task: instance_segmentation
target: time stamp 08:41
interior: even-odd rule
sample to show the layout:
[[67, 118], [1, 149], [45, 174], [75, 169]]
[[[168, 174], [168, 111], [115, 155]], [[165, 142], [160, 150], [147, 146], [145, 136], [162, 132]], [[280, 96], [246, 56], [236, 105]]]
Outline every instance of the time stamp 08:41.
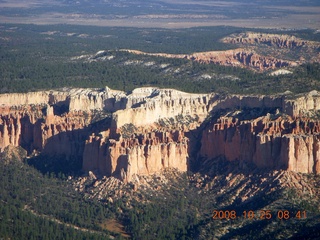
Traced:
[[230, 220], [242, 218], [245, 219], [259, 219], [264, 220], [262, 219], [269, 220], [274, 219], [287, 220], [291, 218], [302, 219], [308, 218], [307, 217], [307, 213], [308, 212], [299, 210], [295, 212], [291, 212], [287, 210], [279, 210], [275, 211], [267, 210], [260, 210], [254, 211], [252, 210], [244, 211], [241, 213], [237, 212], [234, 210], [214, 210], [212, 213], [212, 218], [215, 220], [232, 219]]

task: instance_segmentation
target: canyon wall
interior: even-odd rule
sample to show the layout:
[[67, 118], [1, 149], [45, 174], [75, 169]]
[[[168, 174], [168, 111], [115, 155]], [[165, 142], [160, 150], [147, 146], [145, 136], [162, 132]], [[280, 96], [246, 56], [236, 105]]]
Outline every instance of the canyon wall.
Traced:
[[23, 105], [29, 105], [34, 104], [34, 105], [47, 103], [49, 102], [49, 98], [50, 92], [48, 91], [42, 91], [44, 92], [40, 92], [20, 93], [0, 94], [0, 104], [4, 106]]
[[[229, 161], [251, 162], [260, 167], [279, 168], [308, 173], [320, 173], [319, 122], [308, 120], [305, 116], [314, 116], [320, 109], [320, 94], [315, 91], [298, 96], [290, 94], [282, 94], [275, 96], [254, 96], [206, 94], [190, 94], [171, 89], [141, 88], [127, 93], [106, 89], [63, 89], [59, 91], [50, 91], [21, 94], [0, 94], [0, 151], [10, 145], [23, 147], [30, 154], [35, 151], [51, 155], [82, 158], [84, 171], [93, 171], [102, 175], [115, 176], [125, 181], [130, 181], [135, 174], [151, 174], [172, 166], [182, 172], [190, 168], [189, 160], [213, 159], [222, 155]], [[196, 139], [201, 137], [201, 147], [196, 147], [198, 143]], [[268, 112], [276, 114], [271, 118]], [[190, 142], [190, 136], [195, 138]], [[259, 112], [258, 116], [253, 112]]]
[[230, 66], [245, 67], [261, 71], [286, 67], [290, 67], [299, 65], [296, 62], [287, 60], [278, 59], [274, 57], [268, 56], [263, 56], [259, 54], [252, 50], [239, 48], [239, 49], [230, 50], [224, 51], [216, 51], [200, 53], [195, 53], [187, 57], [189, 59], [203, 63], [211, 63], [219, 65]]
[[[298, 63], [294, 61], [280, 59], [270, 56], [264, 56], [257, 53], [254, 50], [242, 48], [237, 49], [222, 51], [216, 51], [198, 52], [190, 54], [179, 54], [157, 53], [148, 53], [135, 50], [123, 50], [134, 54], [154, 56], [158, 56], [168, 58], [178, 58], [189, 59], [197, 62], [209, 64], [213, 64], [227, 66], [243, 67], [255, 70], [264, 71], [272, 69], [276, 69], [285, 67], [289, 67], [298, 66]], [[235, 43], [235, 41], [227, 40], [223, 40], [226, 42]]]
[[282, 35], [276, 34], [257, 33], [253, 32], [246, 32], [244, 33], [236, 34], [229, 37], [223, 38], [222, 41], [226, 43], [230, 43], [237, 44], [235, 43], [250, 44], [264, 44], [271, 45], [275, 46], [279, 48], [286, 48], [290, 49], [294, 48], [303, 47], [316, 48], [320, 47], [320, 46], [319, 42], [312, 41], [306, 40], [290, 35], [280, 34]]
[[126, 124], [130, 123], [136, 126], [146, 125], [154, 123], [163, 118], [170, 118], [179, 115], [197, 115], [202, 122], [210, 113], [226, 109], [260, 108], [265, 109], [278, 109], [282, 112], [294, 117], [297, 117], [306, 113], [307, 112], [320, 110], [320, 95], [316, 90], [304, 95], [292, 97], [284, 94], [273, 96], [265, 96], [261, 95], [255, 96], [232, 95], [220, 96], [214, 93], [208, 94], [191, 94], [185, 93], [175, 90], [167, 89], [169, 90], [162, 89], [151, 97], [144, 99], [138, 107], [129, 107], [117, 111], [113, 113], [112, 129], [117, 129]]
[[319, 92], [315, 91], [312, 91], [307, 94], [301, 95], [303, 96], [298, 96], [291, 100], [287, 99], [285, 102], [285, 111], [288, 115], [293, 116], [302, 116], [311, 110], [312, 111], [316, 111], [320, 110], [320, 96]]
[[0, 116], [0, 148], [1, 152], [7, 145], [17, 146], [21, 146], [26, 149], [29, 153], [36, 151], [52, 155], [56, 155], [75, 156], [82, 157], [82, 153], [87, 133], [85, 128], [88, 124], [82, 112], [76, 114], [75, 112], [67, 114], [63, 116], [55, 116], [53, 112], [53, 107], [43, 105], [39, 105], [32, 108], [24, 108], [12, 110], [7, 110], [6, 114], [2, 113]]
[[[172, 89], [159, 89], [150, 87], [140, 88], [136, 89], [129, 93], [110, 89], [107, 87], [104, 89], [64, 89], [58, 90], [24, 93], [0, 94], [0, 103], [1, 113], [4, 113], [6, 108], [23, 106], [42, 105], [49, 105], [55, 108], [64, 106], [67, 112], [79, 111], [88, 112], [96, 110], [100, 111], [102, 110], [114, 113], [115, 126], [121, 126], [127, 123], [140, 124], [142, 119], [148, 124], [158, 120], [159, 118], [172, 117], [181, 114], [206, 116], [210, 111], [228, 108], [278, 108], [283, 112], [291, 116], [296, 116], [310, 110], [320, 110], [320, 95], [316, 90], [300, 96], [295, 96], [284, 94], [273, 96], [254, 95], [250, 96], [236, 95], [232, 95], [220, 96], [214, 93], [206, 94], [194, 94], [186, 93]], [[126, 118], [132, 118], [130, 121]], [[59, 116], [59, 113], [54, 114]]]
[[[289, 64], [286, 66], [293, 66], [308, 62], [320, 62], [320, 54], [319, 56], [320, 43], [316, 41], [312, 41], [296, 37], [296, 36], [284, 34], [271, 34], [255, 32], [242, 32], [244, 33], [233, 34], [220, 40], [223, 42], [230, 44], [235, 44], [239, 47], [249, 49], [255, 49], [262, 55], [269, 55], [261, 58], [264, 59], [282, 59], [278, 64], [281, 62], [285, 64], [285, 63]], [[293, 56], [299, 56], [298, 58]], [[265, 70], [262, 67], [261, 70]], [[272, 56], [271, 58], [267, 56]]]
[[214, 94], [193, 94], [185, 93], [175, 90], [168, 89], [168, 90], [163, 89], [158, 92], [144, 102], [137, 108], [129, 108], [122, 110], [116, 111], [113, 115], [112, 129], [117, 129], [121, 127], [126, 124], [132, 124], [136, 126], [146, 125], [154, 123], [163, 118], [171, 118], [178, 115], [194, 115], [198, 116], [202, 120], [206, 117], [211, 109], [213, 104], [209, 104], [210, 101], [217, 98]]
[[222, 109], [251, 108], [279, 109], [280, 111], [293, 117], [297, 117], [302, 116], [311, 111], [316, 111], [320, 110], [320, 93], [316, 91], [312, 91], [306, 94], [292, 95], [291, 93], [272, 96], [254, 95], [250, 96], [238, 95], [229, 95], [222, 97], [216, 97], [210, 99], [208, 107], [210, 111], [217, 111]]
[[180, 171], [187, 171], [188, 165], [188, 140], [181, 131], [173, 131], [169, 132], [152, 132], [144, 134], [135, 135], [127, 139], [122, 138], [118, 140], [105, 138], [106, 137], [91, 136], [86, 142], [83, 157], [83, 168], [87, 171], [91, 171], [102, 174], [102, 175], [113, 176], [125, 181], [131, 181], [134, 174], [147, 175], [155, 173], [167, 168], [174, 168]]
[[259, 168], [284, 169], [306, 173], [320, 173], [320, 121], [314, 121], [307, 119], [301, 119], [283, 118], [280, 116], [273, 120], [268, 116], [264, 116], [253, 120], [241, 121], [235, 118], [221, 118], [217, 121], [210, 124], [203, 132], [201, 142], [201, 148], [198, 154], [200, 158], [212, 159], [223, 156], [229, 161], [253, 162]]

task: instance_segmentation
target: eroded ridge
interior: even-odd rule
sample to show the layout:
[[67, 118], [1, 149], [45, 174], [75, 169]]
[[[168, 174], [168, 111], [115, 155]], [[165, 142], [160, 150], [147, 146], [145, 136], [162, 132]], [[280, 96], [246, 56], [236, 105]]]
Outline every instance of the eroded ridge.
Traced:
[[211, 159], [222, 157], [229, 161], [250, 162], [261, 168], [283, 169], [306, 173], [319, 173], [320, 168], [319, 163], [319, 124], [320, 94], [315, 91], [297, 96], [287, 93], [272, 96], [248, 95], [190, 94], [171, 89], [141, 88], [128, 93], [112, 90], [106, 87], [105, 89], [69, 89], [21, 94], [0, 94], [1, 105], [0, 120], [0, 148], [2, 152], [8, 146], [21, 146], [32, 156], [39, 154], [62, 155], [68, 158], [78, 158], [82, 163], [82, 169], [86, 172], [91, 171], [102, 176], [112, 176], [127, 182], [132, 180], [134, 175], [149, 175], [171, 168], [184, 172]]

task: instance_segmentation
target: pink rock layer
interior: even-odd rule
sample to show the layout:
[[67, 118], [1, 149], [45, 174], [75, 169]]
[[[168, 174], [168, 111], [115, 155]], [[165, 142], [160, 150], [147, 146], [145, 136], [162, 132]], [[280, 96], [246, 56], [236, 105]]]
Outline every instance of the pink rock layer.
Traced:
[[220, 118], [218, 122], [210, 124], [203, 132], [201, 141], [202, 145], [199, 153], [201, 157], [208, 158], [215, 158], [219, 156], [223, 156], [229, 161], [241, 161], [252, 162], [257, 166], [261, 168], [280, 168], [297, 172], [308, 173], [320, 173], [320, 121], [313, 121], [309, 119], [294, 119], [290, 118], [284, 119], [282, 117], [272, 120], [268, 117], [261, 117], [254, 120], [246, 121], [241, 121], [231, 118]]

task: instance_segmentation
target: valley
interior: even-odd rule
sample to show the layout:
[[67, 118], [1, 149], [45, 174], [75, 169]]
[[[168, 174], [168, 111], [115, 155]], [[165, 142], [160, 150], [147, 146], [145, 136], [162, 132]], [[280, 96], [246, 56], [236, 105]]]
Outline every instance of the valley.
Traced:
[[[225, 26], [178, 29], [124, 28], [69, 25], [38, 26], [2, 23], [0, 27], [0, 171], [0, 202], [0, 238], [10, 239], [171, 239], [319, 239], [320, 211], [319, 207], [320, 137], [320, 103], [319, 32], [314, 29], [261, 29], [229, 27]], [[151, 15], [152, 18], [163, 19], [164, 15]]]

